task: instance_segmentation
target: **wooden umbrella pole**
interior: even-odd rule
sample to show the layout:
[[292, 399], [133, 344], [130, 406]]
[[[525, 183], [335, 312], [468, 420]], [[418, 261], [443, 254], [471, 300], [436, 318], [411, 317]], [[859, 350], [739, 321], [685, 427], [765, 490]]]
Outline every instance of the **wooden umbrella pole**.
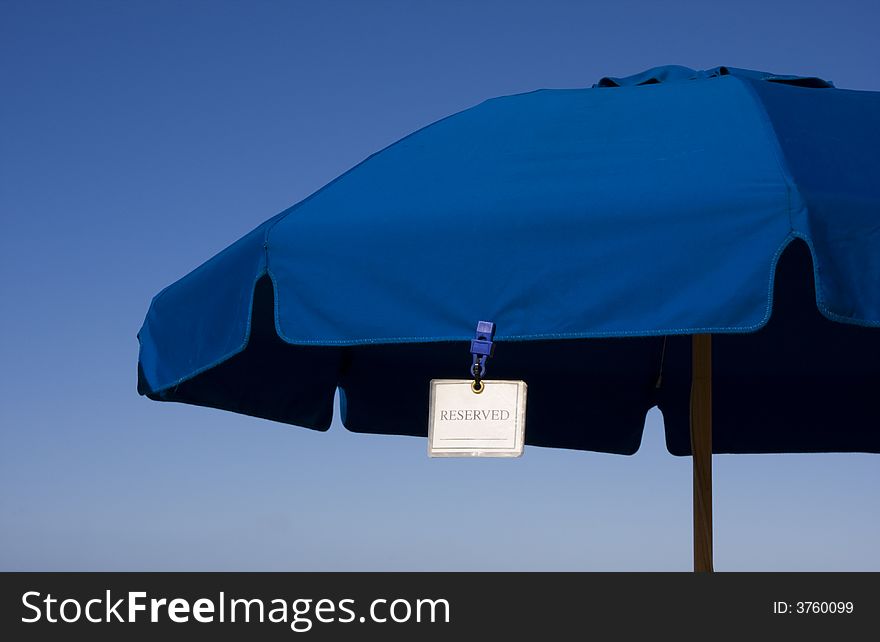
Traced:
[[713, 572], [712, 499], [712, 373], [711, 334], [699, 334], [692, 337], [692, 380], [690, 402], [690, 431], [693, 465], [694, 568], [695, 572]]

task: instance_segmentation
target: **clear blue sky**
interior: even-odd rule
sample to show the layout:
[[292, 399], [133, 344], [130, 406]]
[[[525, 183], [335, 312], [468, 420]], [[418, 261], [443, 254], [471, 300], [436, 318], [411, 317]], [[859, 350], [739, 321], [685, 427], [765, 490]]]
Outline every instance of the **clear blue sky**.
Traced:
[[[325, 434], [203, 408], [151, 402], [136, 394], [137, 333], [153, 294], [267, 218], [307, 195], [372, 152], [426, 123], [494, 96], [539, 88], [588, 86], [604, 75], [627, 75], [663, 63], [705, 68], [726, 65], [829, 78], [841, 87], [880, 90], [877, 31], [880, 14], [876, 1], [619, 2], [334, 2], [9, 2], [0, 2], [0, 217], [0, 296], [0, 569], [7, 570], [533, 570], [688, 570], [691, 566], [691, 462], [666, 453], [659, 411], [650, 412], [640, 453], [631, 457], [530, 448], [520, 461], [428, 460], [424, 439], [349, 434], [337, 423]], [[880, 457], [866, 455], [716, 456], [715, 461], [715, 551], [718, 570], [880, 570]]]

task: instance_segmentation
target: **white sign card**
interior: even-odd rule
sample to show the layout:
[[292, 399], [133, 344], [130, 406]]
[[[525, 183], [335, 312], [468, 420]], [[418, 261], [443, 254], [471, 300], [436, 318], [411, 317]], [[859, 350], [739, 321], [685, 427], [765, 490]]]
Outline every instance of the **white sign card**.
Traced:
[[481, 380], [482, 391], [477, 393], [472, 389], [473, 380], [434, 379], [430, 386], [428, 451], [429, 457], [518, 457], [523, 454], [527, 384], [523, 381], [501, 380]]

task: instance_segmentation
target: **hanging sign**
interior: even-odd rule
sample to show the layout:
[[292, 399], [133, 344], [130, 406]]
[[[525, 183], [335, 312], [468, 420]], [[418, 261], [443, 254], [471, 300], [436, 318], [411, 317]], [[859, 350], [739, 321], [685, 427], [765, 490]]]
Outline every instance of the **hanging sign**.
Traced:
[[478, 393], [474, 392], [474, 382], [470, 380], [432, 380], [430, 396], [429, 439], [429, 457], [519, 457], [523, 453], [527, 385], [523, 381], [495, 380], [481, 380], [482, 390]]
[[480, 321], [477, 327], [476, 337], [471, 344], [473, 379], [435, 379], [430, 383], [428, 455], [432, 457], [517, 457], [523, 454], [527, 386], [524, 381], [508, 380], [485, 380], [486, 361], [494, 353], [494, 323]]

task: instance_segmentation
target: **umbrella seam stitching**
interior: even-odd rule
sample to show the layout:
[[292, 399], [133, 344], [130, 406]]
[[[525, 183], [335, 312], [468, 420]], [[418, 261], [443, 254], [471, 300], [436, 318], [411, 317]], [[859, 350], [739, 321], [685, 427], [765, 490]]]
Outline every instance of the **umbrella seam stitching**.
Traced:
[[760, 98], [748, 80], [741, 78], [736, 78], [745, 89], [755, 104], [757, 115], [762, 124], [767, 137], [767, 142], [772, 151], [775, 160], [786, 188], [786, 207], [790, 233], [795, 233], [793, 218], [793, 204], [792, 191], [800, 195], [800, 191], [789, 168], [784, 154], [778, 142], [778, 135]]

